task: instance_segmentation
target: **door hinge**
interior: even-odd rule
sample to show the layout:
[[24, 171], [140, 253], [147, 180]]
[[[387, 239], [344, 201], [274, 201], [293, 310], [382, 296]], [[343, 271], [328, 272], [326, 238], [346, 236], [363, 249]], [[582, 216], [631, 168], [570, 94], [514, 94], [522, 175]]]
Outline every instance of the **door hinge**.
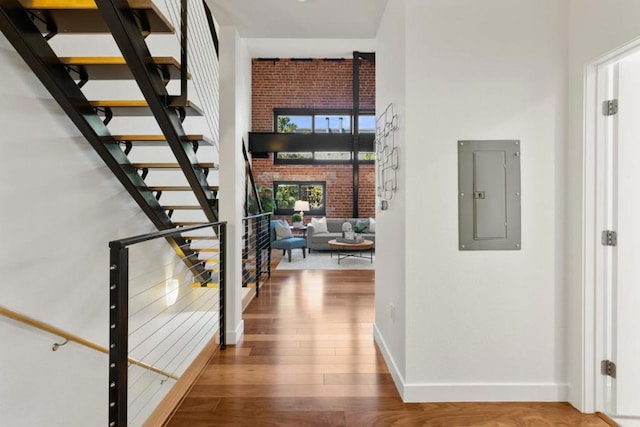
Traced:
[[616, 246], [617, 244], [617, 232], [609, 230], [605, 230], [603, 231], [602, 232], [601, 239], [603, 247], [604, 246]]
[[613, 100], [604, 101], [602, 105], [602, 111], [604, 116], [612, 116], [618, 113], [618, 100], [615, 99]]
[[602, 362], [601, 360], [601, 374], [604, 375], [609, 376], [613, 378], [616, 378], [616, 364], [611, 361], [607, 360], [603, 360]]

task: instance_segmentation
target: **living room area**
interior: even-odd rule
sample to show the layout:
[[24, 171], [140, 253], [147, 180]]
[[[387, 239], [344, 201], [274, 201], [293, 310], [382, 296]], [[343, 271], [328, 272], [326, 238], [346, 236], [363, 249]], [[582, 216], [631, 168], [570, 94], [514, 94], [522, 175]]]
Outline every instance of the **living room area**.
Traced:
[[[252, 58], [252, 130], [249, 134], [249, 148], [252, 172], [264, 212], [273, 212], [274, 227], [271, 238], [274, 251], [284, 254], [277, 269], [373, 269], [375, 265], [375, 149], [374, 142], [376, 130], [375, 101], [375, 54], [354, 52], [352, 58]], [[249, 213], [256, 213], [254, 208], [250, 206]]]

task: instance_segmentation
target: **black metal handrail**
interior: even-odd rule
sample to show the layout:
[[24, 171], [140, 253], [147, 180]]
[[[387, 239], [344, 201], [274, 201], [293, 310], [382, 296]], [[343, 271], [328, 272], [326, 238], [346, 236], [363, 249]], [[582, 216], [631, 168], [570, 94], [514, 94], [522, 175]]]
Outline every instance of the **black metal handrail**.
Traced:
[[226, 222], [216, 222], [188, 227], [184, 227], [109, 241], [110, 255], [110, 301], [109, 376], [109, 425], [118, 426], [127, 426], [128, 392], [128, 340], [129, 329], [128, 325], [129, 313], [129, 247], [140, 243], [163, 238], [167, 239], [182, 236], [186, 241], [190, 239], [182, 233], [211, 228], [219, 240], [219, 310], [218, 317], [220, 348], [226, 349], [225, 321], [226, 315], [226, 306], [225, 302], [226, 294]]

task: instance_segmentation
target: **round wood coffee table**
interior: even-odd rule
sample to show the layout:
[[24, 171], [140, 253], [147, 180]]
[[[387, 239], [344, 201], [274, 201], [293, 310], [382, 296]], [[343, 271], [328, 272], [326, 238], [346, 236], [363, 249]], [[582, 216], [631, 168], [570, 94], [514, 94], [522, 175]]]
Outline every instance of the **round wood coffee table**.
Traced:
[[[328, 241], [328, 245], [331, 251], [331, 257], [333, 257], [333, 251], [337, 249], [338, 255], [338, 265], [342, 259], [350, 257], [362, 258], [369, 259], [372, 264], [373, 260], [373, 251], [374, 243], [370, 240], [363, 240], [362, 242], [354, 243], [349, 243], [339, 242], [335, 239]], [[363, 251], [369, 250], [369, 257], [363, 255]]]

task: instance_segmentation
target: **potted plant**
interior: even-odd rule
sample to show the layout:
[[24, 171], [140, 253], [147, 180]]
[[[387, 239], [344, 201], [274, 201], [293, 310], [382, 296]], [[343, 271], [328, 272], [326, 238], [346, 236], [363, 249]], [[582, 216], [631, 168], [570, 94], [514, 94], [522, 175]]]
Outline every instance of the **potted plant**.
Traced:
[[353, 226], [353, 231], [355, 232], [356, 236], [356, 238], [361, 237], [361, 234], [365, 232], [368, 228], [366, 225], [363, 225], [357, 224]]
[[302, 216], [298, 213], [294, 213], [291, 218], [292, 223], [294, 227], [302, 227]]

